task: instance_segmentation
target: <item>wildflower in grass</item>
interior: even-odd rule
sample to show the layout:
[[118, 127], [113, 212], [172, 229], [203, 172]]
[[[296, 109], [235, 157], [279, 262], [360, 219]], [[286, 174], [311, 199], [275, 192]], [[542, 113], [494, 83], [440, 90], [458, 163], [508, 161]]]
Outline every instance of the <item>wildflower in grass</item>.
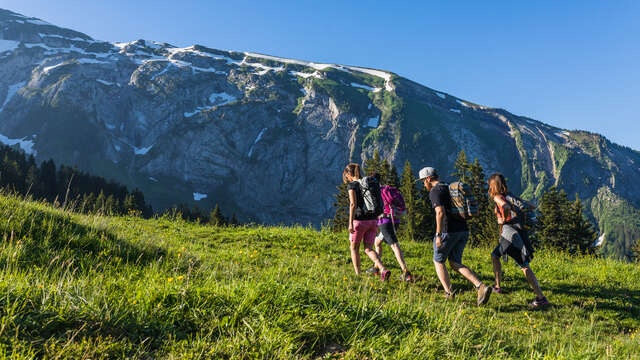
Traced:
[[169, 283], [173, 281], [174, 278], [173, 277], [169, 277], [167, 280]]
[[39, 286], [38, 284], [38, 288], [43, 289], [44, 286], [40, 284]]
[[176, 276], [176, 280], [183, 280], [184, 278], [185, 277], [181, 275], [177, 277]]

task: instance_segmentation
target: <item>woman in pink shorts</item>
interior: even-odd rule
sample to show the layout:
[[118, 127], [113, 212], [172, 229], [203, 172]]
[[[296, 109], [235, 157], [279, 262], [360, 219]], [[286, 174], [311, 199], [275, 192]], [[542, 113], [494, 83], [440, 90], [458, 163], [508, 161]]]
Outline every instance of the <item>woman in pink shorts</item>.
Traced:
[[361, 177], [360, 165], [353, 163], [349, 163], [345, 168], [343, 172], [343, 182], [348, 184], [348, 191], [350, 203], [349, 212], [349, 229], [351, 248], [351, 257], [356, 274], [360, 275], [360, 255], [359, 250], [361, 240], [364, 244], [366, 254], [373, 262], [375, 267], [379, 269], [382, 282], [389, 278], [391, 272], [385, 268], [377, 254], [373, 249], [374, 244], [377, 231], [377, 216], [365, 214], [363, 210], [364, 203], [364, 199], [359, 181]]

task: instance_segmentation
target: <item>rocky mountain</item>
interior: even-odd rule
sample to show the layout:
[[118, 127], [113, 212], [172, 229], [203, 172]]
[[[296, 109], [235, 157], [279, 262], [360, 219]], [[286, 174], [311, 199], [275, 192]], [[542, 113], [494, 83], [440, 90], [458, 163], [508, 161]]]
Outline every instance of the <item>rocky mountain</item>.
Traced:
[[[344, 166], [349, 161], [360, 162], [377, 151], [400, 167], [407, 159], [416, 167], [431, 165], [450, 173], [457, 154], [463, 148], [470, 158], [478, 158], [487, 171], [501, 171], [509, 178], [516, 191], [532, 199], [554, 184], [584, 199], [603, 232], [601, 242], [611, 244], [631, 243], [637, 239], [640, 227], [624, 219], [635, 220], [640, 202], [640, 153], [588, 132], [561, 129], [499, 109], [481, 106], [429, 88], [386, 71], [343, 65], [314, 63], [246, 52], [221, 51], [198, 45], [182, 48], [159, 42], [142, 40], [124, 43], [109, 43], [6, 10], [0, 10], [0, 142], [18, 146], [41, 161], [49, 158], [141, 189], [157, 210], [183, 201], [207, 209], [218, 203], [228, 212], [236, 212], [242, 219], [270, 223], [318, 223], [332, 216], [332, 197]], [[625, 255], [626, 245], [614, 251], [614, 255]]]

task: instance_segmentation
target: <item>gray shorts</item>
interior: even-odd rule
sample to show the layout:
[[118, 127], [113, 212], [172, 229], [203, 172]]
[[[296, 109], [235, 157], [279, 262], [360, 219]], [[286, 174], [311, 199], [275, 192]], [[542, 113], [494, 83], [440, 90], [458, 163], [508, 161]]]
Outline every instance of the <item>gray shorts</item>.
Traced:
[[434, 250], [433, 259], [435, 262], [442, 263], [446, 262], [447, 259], [451, 262], [462, 264], [462, 255], [469, 238], [469, 234], [468, 230], [463, 232], [447, 233], [443, 233], [441, 240], [441, 247], [437, 249], [435, 238], [434, 236], [433, 246]]

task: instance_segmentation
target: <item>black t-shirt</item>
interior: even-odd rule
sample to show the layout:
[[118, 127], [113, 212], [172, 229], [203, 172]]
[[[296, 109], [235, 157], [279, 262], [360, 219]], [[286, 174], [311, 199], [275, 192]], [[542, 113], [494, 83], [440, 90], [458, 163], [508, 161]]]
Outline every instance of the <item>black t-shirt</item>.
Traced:
[[358, 181], [354, 181], [347, 184], [347, 190], [355, 190], [356, 204], [356, 208], [354, 214], [354, 220], [360, 220], [358, 221], [367, 220], [376, 220], [378, 216], [372, 215], [368, 215], [364, 214], [363, 210], [364, 206], [364, 200], [362, 192], [360, 188], [360, 184]]
[[434, 209], [438, 206], [443, 206], [445, 211], [444, 213], [443, 228], [440, 230], [444, 233], [450, 233], [468, 231], [468, 227], [466, 221], [457, 218], [451, 215], [451, 196], [447, 185], [439, 183], [430, 190], [429, 197]]

